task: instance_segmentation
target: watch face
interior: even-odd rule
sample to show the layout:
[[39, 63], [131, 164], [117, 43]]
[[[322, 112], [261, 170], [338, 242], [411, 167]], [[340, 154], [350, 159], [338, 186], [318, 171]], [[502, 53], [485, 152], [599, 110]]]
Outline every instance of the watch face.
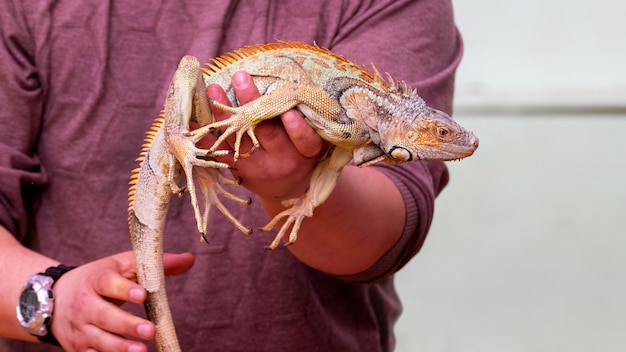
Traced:
[[19, 301], [19, 306], [20, 312], [25, 321], [27, 322], [33, 319], [39, 309], [39, 303], [37, 295], [33, 288], [31, 284], [21, 293]]

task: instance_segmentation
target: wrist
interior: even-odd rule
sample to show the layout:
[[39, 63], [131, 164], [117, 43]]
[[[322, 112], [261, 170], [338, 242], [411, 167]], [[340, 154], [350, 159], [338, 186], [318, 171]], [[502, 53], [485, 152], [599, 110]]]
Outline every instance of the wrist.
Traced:
[[58, 342], [52, 333], [51, 326], [54, 309], [54, 295], [52, 289], [54, 285], [62, 275], [73, 269], [74, 267], [61, 264], [55, 267], [50, 267], [44, 272], [33, 275], [24, 284], [20, 293], [16, 310], [18, 320], [26, 332], [37, 337], [40, 341], [58, 346]]

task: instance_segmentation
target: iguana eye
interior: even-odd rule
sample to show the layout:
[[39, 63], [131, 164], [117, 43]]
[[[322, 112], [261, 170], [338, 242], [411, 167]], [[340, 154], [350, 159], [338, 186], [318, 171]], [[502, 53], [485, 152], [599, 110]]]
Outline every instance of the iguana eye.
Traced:
[[446, 127], [438, 127], [437, 130], [438, 136], [443, 137], [447, 136], [450, 132]]

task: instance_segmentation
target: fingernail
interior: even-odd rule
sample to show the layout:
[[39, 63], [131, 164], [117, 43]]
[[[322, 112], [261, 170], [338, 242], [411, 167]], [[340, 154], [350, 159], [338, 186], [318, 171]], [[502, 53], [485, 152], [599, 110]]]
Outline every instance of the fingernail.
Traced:
[[131, 289], [129, 294], [131, 299], [134, 301], [139, 302], [141, 302], [144, 298], [144, 292], [142, 289], [136, 288], [132, 288], [134, 289]]
[[284, 126], [288, 129], [293, 129], [298, 128], [301, 117], [297, 112], [292, 111], [288, 111], [282, 115], [282, 121]]
[[209, 85], [206, 90], [207, 96], [212, 99], [218, 98], [217, 87], [214, 86], [216, 85]]
[[137, 334], [142, 338], [146, 339], [150, 339], [152, 336], [152, 326], [149, 324], [141, 324], [137, 326]]
[[244, 87], [246, 85], [247, 77], [242, 73], [238, 72], [233, 75], [232, 80], [233, 87], [237, 89]]
[[128, 348], [128, 352], [143, 352], [144, 350], [142, 346], [137, 344], [131, 344]]

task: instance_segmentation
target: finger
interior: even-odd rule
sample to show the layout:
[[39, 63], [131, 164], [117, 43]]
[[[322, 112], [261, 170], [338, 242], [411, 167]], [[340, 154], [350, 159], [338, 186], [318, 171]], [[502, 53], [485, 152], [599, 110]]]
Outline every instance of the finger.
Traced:
[[319, 156], [326, 147], [326, 145], [323, 140], [306, 122], [298, 112], [294, 110], [290, 110], [281, 116], [282, 122], [286, 132], [292, 142], [300, 154], [308, 158], [314, 158]]
[[189, 253], [175, 254], [165, 253], [163, 259], [165, 275], [178, 275], [187, 272], [193, 265], [195, 260], [193, 255]]
[[[228, 106], [232, 106], [232, 105], [225, 92], [221, 86], [217, 84], [212, 84], [207, 87], [206, 92], [208, 97], [212, 100], [214, 100]], [[218, 108], [216, 108], [211, 104], [211, 110], [216, 120], [220, 121], [229, 118], [230, 114]]]
[[121, 336], [110, 333], [101, 329], [96, 326], [90, 325], [85, 328], [85, 333], [90, 337], [89, 342], [91, 346], [85, 351], [117, 351], [121, 352], [132, 351], [142, 352], [147, 351], [146, 345], [140, 342], [126, 339]]
[[145, 290], [137, 283], [112, 270], [107, 270], [100, 275], [96, 280], [94, 290], [101, 296], [114, 300], [126, 302], [141, 303], [145, 300]]
[[[261, 140], [264, 149], [271, 151], [273, 145], [284, 147], [283, 143], [287, 138], [283, 127], [279, 119], [268, 119], [258, 124], [255, 128], [255, 135]], [[250, 75], [244, 71], [239, 71], [234, 74], [232, 78], [233, 89], [241, 105], [246, 104], [260, 97], [259, 91]], [[248, 138], [244, 138], [241, 149], [243, 151], [249, 150], [252, 146], [251, 142]]]
[[[128, 351], [131, 344], [141, 348], [141, 343], [128, 341], [120, 336], [126, 336], [148, 340], [154, 338], [155, 330], [153, 324], [148, 321], [124, 311], [116, 305], [102, 298], [93, 289], [80, 293], [69, 305], [63, 305], [64, 309], [57, 312], [52, 327], [54, 333], [69, 351], [82, 350], [90, 346], [100, 351]], [[59, 299], [60, 304], [64, 304]]]
[[[243, 71], [240, 71], [235, 73], [231, 79], [231, 82], [239, 105], [243, 105], [259, 97], [260, 95], [250, 75]], [[226, 94], [221, 86], [215, 84], [207, 86], [207, 94], [210, 99], [217, 101], [228, 106], [232, 105]], [[210, 106], [216, 120], [219, 121], [225, 120], [231, 116], [230, 114], [218, 108], [217, 109], [212, 103]], [[252, 149], [252, 143], [250, 139], [245, 136], [240, 147], [240, 151], [244, 152]], [[236, 138], [234, 134], [231, 134], [226, 140], [230, 148], [224, 147], [224, 149], [232, 149], [234, 146]], [[220, 158], [217, 159], [223, 162], [227, 161]], [[226, 131], [226, 127], [222, 127], [222, 131]], [[260, 129], [262, 132], [263, 128]]]
[[234, 74], [232, 78], [232, 85], [241, 106], [256, 99], [260, 97], [260, 94], [254, 82], [249, 74], [243, 71], [239, 71]]
[[130, 336], [136, 338], [148, 340], [153, 338], [155, 333], [154, 325], [148, 321], [123, 310], [114, 304], [101, 299], [92, 301], [91, 307], [89, 307], [88, 320], [91, 325], [115, 335], [126, 336]]
[[[136, 282], [128, 278], [128, 276], [135, 278], [135, 274], [134, 265], [129, 267], [124, 259], [127, 252], [117, 257], [121, 260], [120, 265], [122, 273], [119, 273], [114, 270], [105, 270], [96, 280], [95, 287], [95, 291], [100, 295], [107, 298], [126, 302], [141, 303], [145, 300], [145, 290]], [[194, 258], [192, 254], [188, 253], [177, 254], [165, 253], [163, 259], [164, 267], [166, 275], [176, 275], [181, 274], [189, 270], [194, 265]]]

